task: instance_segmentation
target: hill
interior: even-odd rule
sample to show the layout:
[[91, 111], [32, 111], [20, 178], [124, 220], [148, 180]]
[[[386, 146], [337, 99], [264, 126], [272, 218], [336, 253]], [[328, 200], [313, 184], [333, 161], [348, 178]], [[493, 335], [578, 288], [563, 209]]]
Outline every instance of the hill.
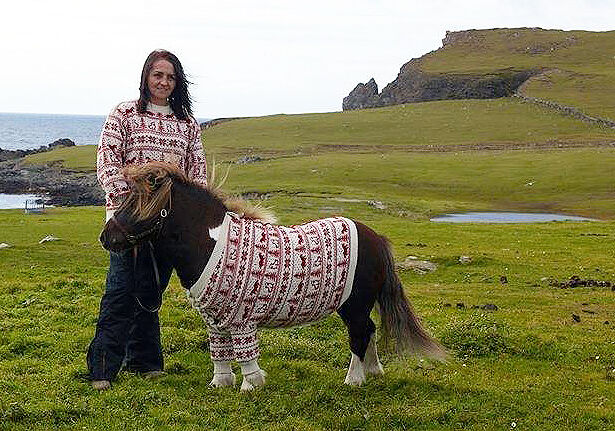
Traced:
[[344, 101], [344, 109], [355, 109], [431, 100], [506, 97], [514, 94], [549, 100], [563, 105], [575, 107], [587, 114], [615, 121], [615, 104], [612, 95], [615, 90], [615, 57], [615, 31], [603, 32], [548, 30], [537, 28], [510, 29], [471, 30], [447, 33], [442, 47], [419, 58], [411, 60], [403, 65], [397, 78], [378, 93], [375, 81], [358, 85]]

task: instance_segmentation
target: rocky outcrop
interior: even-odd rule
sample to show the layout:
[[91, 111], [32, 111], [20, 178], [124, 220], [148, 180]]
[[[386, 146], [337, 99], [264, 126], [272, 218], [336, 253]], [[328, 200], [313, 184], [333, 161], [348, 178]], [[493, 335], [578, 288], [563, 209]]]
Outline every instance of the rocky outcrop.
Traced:
[[378, 87], [373, 77], [366, 84], [360, 83], [350, 92], [348, 96], [343, 99], [343, 110], [361, 109], [376, 106], [378, 106], [379, 100]]
[[22, 150], [5, 150], [0, 147], [0, 162], [9, 160], [13, 160], [21, 158], [31, 154], [45, 152], [61, 147], [66, 147], [75, 146], [75, 143], [71, 139], [65, 138], [56, 140], [47, 146], [44, 145], [36, 149]]
[[24, 165], [18, 160], [0, 162], [0, 193], [17, 194], [35, 194], [44, 196], [47, 204], [62, 206], [104, 205], [104, 194], [97, 182], [96, 173], [75, 172], [55, 166], [33, 165]]
[[369, 81], [374, 85], [368, 89], [366, 84], [359, 84], [343, 101], [343, 110], [347, 110], [396, 105], [406, 103], [441, 100], [462, 99], [490, 99], [510, 96], [514, 94], [521, 84], [534, 75], [538, 74], [541, 70], [522, 70], [506, 69], [487, 74], [446, 74], [426, 73], [420, 69], [420, 61], [413, 59], [402, 67], [397, 78], [385, 87], [380, 94], [369, 91], [377, 86], [374, 80]]
[[[348, 110], [387, 106], [415, 102], [457, 99], [489, 99], [512, 96], [526, 80], [535, 75], [541, 73], [542, 68], [520, 69], [511, 68], [495, 70], [491, 73], [479, 74], [433, 73], [425, 72], [422, 68], [423, 57], [411, 60], [402, 66], [396, 79], [387, 85], [378, 94], [378, 87], [373, 78], [366, 84], [359, 83], [343, 100], [343, 110]], [[468, 30], [459, 32], [448, 32], [443, 40], [443, 49], [447, 49], [456, 44], [469, 44], [481, 46], [485, 31]], [[514, 37], [513, 31], [509, 37]]]

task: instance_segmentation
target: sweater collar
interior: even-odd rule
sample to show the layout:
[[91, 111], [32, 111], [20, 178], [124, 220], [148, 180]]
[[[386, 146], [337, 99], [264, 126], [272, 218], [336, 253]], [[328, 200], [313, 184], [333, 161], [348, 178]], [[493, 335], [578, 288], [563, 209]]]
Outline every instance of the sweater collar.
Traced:
[[171, 105], [162, 106], [150, 103], [149, 101], [146, 109], [151, 112], [156, 113], [166, 114], [170, 114], [173, 112], [170, 106]]

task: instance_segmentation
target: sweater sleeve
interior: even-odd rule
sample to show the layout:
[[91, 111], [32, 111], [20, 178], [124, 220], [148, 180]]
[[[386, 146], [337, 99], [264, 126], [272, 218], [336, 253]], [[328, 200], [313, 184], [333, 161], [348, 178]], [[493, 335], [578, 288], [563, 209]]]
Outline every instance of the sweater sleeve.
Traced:
[[193, 120], [193, 134], [187, 150], [186, 163], [186, 173], [188, 178], [203, 186], [207, 186], [207, 174], [206, 159], [201, 140], [201, 131], [200, 126], [196, 120]]
[[116, 209], [121, 203], [126, 194], [129, 193], [130, 189], [121, 171], [124, 166], [124, 159], [123, 155], [127, 136], [124, 120], [124, 114], [118, 105], [109, 115], [104, 124], [97, 151], [97, 179], [105, 192], [107, 209]]

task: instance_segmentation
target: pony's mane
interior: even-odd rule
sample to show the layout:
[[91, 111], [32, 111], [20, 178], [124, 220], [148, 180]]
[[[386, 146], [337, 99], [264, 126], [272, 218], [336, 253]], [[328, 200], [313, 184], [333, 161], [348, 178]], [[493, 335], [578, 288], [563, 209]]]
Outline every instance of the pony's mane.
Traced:
[[[134, 203], [133, 210], [133, 216], [138, 220], [146, 220], [156, 215], [166, 206], [169, 201], [172, 183], [177, 182], [194, 187], [203, 188], [203, 186], [189, 179], [179, 168], [172, 164], [161, 162], [150, 162], [143, 165], [133, 165], [126, 167], [122, 170], [124, 176], [132, 186], [132, 191], [124, 205], [130, 205]], [[268, 223], [276, 223], [276, 217], [270, 210], [250, 203], [238, 197], [228, 195], [221, 190], [221, 184], [215, 185], [215, 169], [212, 169], [206, 190], [215, 198], [219, 199], [229, 210], [245, 217], [262, 221]]]

